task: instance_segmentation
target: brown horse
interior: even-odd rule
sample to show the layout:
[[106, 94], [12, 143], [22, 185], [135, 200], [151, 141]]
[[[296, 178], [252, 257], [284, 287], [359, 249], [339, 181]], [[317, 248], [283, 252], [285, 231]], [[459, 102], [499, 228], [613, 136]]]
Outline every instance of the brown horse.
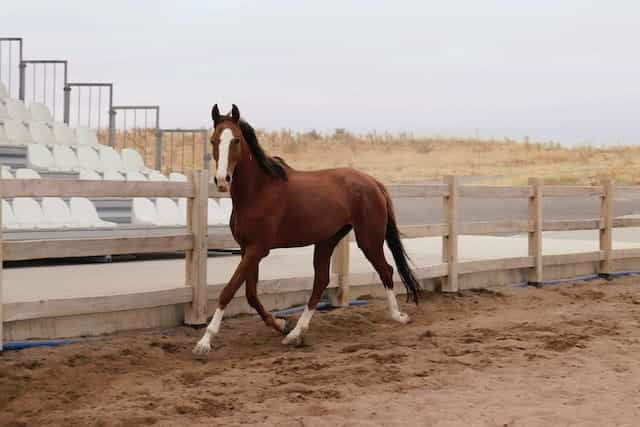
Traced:
[[[385, 238], [396, 264], [400, 277], [409, 294], [417, 304], [420, 286], [407, 263], [407, 257], [400, 238], [390, 197], [383, 185], [370, 176], [353, 169], [346, 168], [312, 171], [300, 171], [292, 169], [280, 158], [267, 156], [259, 144], [254, 130], [246, 121], [242, 120], [238, 109], [234, 104], [230, 115], [221, 115], [216, 104], [212, 110], [214, 129], [210, 140], [217, 169], [214, 179], [219, 191], [226, 192], [230, 190], [233, 208], [230, 225], [234, 238], [240, 245], [242, 257], [237, 269], [219, 296], [217, 309], [204, 335], [194, 349], [194, 354], [203, 355], [210, 351], [212, 337], [218, 333], [225, 308], [244, 282], [247, 301], [259, 314], [266, 324], [285, 336], [283, 343], [298, 343], [307, 329], [316, 306], [329, 283], [330, 275], [330, 258], [336, 246], [353, 228], [358, 245], [379, 275], [387, 293], [391, 318], [401, 323], [409, 322], [409, 317], [400, 311], [393, 290], [393, 269], [386, 261], [383, 249]], [[302, 247], [315, 244], [313, 262], [315, 273], [312, 294], [294, 329], [288, 332], [284, 319], [275, 318], [264, 309], [257, 296], [257, 286], [260, 261], [274, 248]]]

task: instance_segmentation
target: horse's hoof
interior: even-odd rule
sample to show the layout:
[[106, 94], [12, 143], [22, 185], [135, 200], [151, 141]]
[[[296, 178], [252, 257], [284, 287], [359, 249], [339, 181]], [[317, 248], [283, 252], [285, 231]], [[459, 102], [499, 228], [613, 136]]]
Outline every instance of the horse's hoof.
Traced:
[[202, 358], [207, 356], [211, 349], [211, 345], [208, 339], [204, 339], [207, 337], [203, 337], [196, 345], [193, 350], [193, 354], [198, 358]]
[[289, 334], [293, 329], [295, 325], [294, 326], [294, 322], [291, 319], [278, 317], [276, 320], [280, 329], [281, 333], [285, 336]]
[[392, 319], [402, 324], [406, 324], [410, 321], [410, 317], [405, 313], [401, 312], [397, 312], [392, 315]]
[[288, 335], [282, 340], [282, 344], [290, 346], [295, 348], [299, 347], [303, 347], [305, 345], [304, 340], [304, 335], [300, 334], [299, 335], [293, 336]]

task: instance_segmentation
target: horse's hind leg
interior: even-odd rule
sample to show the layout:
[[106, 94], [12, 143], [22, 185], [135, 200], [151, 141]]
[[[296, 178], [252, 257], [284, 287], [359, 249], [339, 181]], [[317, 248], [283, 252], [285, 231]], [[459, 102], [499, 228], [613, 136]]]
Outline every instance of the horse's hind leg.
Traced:
[[330, 278], [330, 262], [333, 251], [342, 238], [350, 231], [351, 226], [344, 228], [330, 239], [316, 243], [314, 250], [314, 283], [311, 296], [304, 310], [295, 327], [282, 341], [283, 344], [300, 344], [304, 334], [308, 328], [316, 307], [321, 298], [322, 294], [328, 285]]
[[393, 274], [393, 267], [387, 263], [384, 253], [384, 235], [380, 236], [380, 232], [368, 232], [356, 227], [355, 232], [358, 245], [363, 252], [365, 256], [372, 265], [378, 274], [385, 288], [389, 306], [390, 315], [393, 320], [404, 324], [410, 321], [409, 315], [400, 311], [394, 291]]

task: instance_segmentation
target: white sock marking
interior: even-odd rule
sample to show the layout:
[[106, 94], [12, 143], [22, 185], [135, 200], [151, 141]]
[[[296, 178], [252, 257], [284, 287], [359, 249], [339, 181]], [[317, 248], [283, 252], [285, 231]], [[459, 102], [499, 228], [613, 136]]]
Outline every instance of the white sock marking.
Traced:
[[213, 335], [216, 335], [219, 331], [224, 312], [225, 311], [219, 308], [215, 312], [213, 317], [210, 323], [207, 327], [203, 336], [198, 342], [195, 347], [193, 351], [195, 355], [204, 355], [208, 353], [211, 349], [211, 339]]
[[390, 314], [392, 319], [401, 323], [406, 323], [410, 320], [407, 314], [400, 312], [395, 294], [392, 289], [387, 289], [386, 292], [389, 305]]
[[316, 309], [309, 310], [306, 305], [304, 311], [299, 319], [294, 329], [284, 338], [283, 343], [287, 344], [295, 340], [299, 340], [309, 327], [311, 319]]

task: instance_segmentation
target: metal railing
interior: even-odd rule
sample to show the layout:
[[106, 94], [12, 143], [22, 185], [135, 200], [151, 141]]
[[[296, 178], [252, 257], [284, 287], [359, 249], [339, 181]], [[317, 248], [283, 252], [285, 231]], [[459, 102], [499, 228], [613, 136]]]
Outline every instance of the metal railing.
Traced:
[[[20, 63], [20, 92], [22, 101], [40, 102], [48, 106], [54, 119], [62, 121], [64, 117], [67, 106], [64, 102], [63, 91], [67, 84], [68, 72], [68, 62], [65, 60], [22, 60]], [[62, 102], [63, 115], [59, 118], [57, 113], [61, 109], [57, 107]], [[63, 68], [59, 74], [58, 70], [59, 68]]]
[[23, 39], [15, 37], [0, 37], [0, 82], [4, 83], [9, 93], [12, 97], [16, 97], [20, 99], [24, 99], [23, 91], [23, 85], [20, 80], [20, 64], [23, 58]]
[[[75, 127], [80, 126], [84, 126], [96, 129], [99, 137], [104, 139], [103, 130], [107, 130], [107, 139], [106, 143], [111, 146], [114, 146], [115, 131], [115, 112], [113, 109], [113, 83], [106, 83], [86, 82], [84, 83], [67, 83], [64, 89], [65, 103], [65, 113], [64, 122]], [[103, 96], [104, 91], [108, 92]]]
[[163, 153], [163, 158], [158, 169], [165, 173], [176, 172], [184, 173], [190, 170], [204, 169], [209, 171], [211, 156], [208, 149], [208, 137], [209, 131], [206, 129], [181, 129], [161, 129], [161, 149]]
[[160, 107], [156, 105], [132, 105], [128, 106], [112, 106], [113, 127], [109, 131], [113, 133], [112, 146], [120, 149], [125, 148], [134, 148], [140, 152], [144, 160], [146, 166], [160, 170], [162, 163], [162, 134], [160, 130]]

